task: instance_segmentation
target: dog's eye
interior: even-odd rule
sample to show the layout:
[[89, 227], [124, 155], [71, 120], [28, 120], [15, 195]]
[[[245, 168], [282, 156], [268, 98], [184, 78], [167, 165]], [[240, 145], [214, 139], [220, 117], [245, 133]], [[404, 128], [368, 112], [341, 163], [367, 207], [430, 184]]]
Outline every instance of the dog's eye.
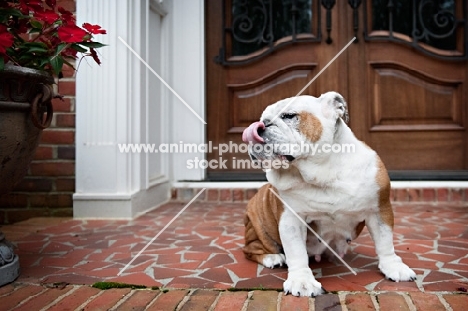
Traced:
[[284, 113], [282, 114], [281, 115], [281, 119], [292, 119], [296, 117], [298, 115], [294, 113]]

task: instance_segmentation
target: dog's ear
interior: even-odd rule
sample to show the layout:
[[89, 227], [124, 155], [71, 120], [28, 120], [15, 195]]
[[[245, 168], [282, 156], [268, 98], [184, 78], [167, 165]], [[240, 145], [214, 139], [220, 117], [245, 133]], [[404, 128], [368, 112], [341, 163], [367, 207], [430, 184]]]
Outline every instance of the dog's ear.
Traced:
[[347, 104], [343, 97], [343, 96], [336, 92], [328, 92], [326, 93], [321, 95], [320, 98], [325, 101], [325, 110], [328, 110], [328, 116], [330, 112], [331, 111], [333, 115], [337, 118], [342, 118], [346, 124], [347, 122], [348, 124], [349, 118]]

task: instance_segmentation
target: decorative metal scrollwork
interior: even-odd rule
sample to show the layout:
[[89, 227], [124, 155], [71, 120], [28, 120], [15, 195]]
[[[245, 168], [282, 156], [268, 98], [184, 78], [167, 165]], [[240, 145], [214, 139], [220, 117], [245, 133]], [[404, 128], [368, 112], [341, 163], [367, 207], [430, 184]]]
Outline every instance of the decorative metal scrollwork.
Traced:
[[238, 1], [237, 5], [233, 11], [233, 17], [231, 31], [234, 40], [240, 43], [258, 43], [256, 44], [266, 43], [270, 44], [273, 42], [274, 38], [272, 31], [271, 18], [269, 18], [269, 11], [264, 1], [254, 1], [256, 5], [249, 4], [249, 0]]
[[332, 22], [331, 11], [335, 4], [335, 0], [322, 0], [321, 2], [324, 7], [326, 10], [326, 23], [327, 37], [326, 42], [327, 44], [331, 44], [332, 42], [331, 35], [330, 35], [332, 27]]
[[353, 10], [353, 25], [354, 35], [356, 38], [354, 42], [354, 43], [358, 43], [358, 37], [357, 33], [359, 28], [359, 17], [358, 12], [359, 6], [360, 6], [362, 1], [360, 0], [348, 0], [349, 5], [350, 5]]
[[225, 65], [238, 65], [247, 64], [257, 60], [284, 46], [300, 42], [321, 42], [320, 19], [320, 1], [308, 0], [223, 0], [222, 22], [223, 30], [222, 46], [214, 60], [217, 63]]
[[413, 30], [413, 37], [417, 40], [424, 40], [429, 43], [433, 38], [438, 39], [448, 38], [453, 35], [458, 25], [459, 21], [457, 21], [453, 11], [451, 11], [439, 3], [438, 10], [434, 10], [437, 5], [432, 0], [424, 0], [419, 3], [417, 10], [417, 20], [420, 27], [416, 26]]
[[[406, 44], [426, 54], [437, 58], [451, 60], [463, 60], [468, 59], [468, 46], [467, 33], [468, 29], [467, 16], [468, 5], [466, 1], [444, 0], [372, 0], [370, 15], [367, 11], [368, 6], [364, 0], [364, 36], [366, 41], [391, 41]], [[367, 31], [367, 19], [372, 19], [372, 29]], [[456, 16], [457, 11], [464, 15], [461, 19]], [[408, 36], [395, 36], [395, 32]], [[350, 4], [355, 1], [348, 0]], [[378, 30], [377, 34], [371, 33]]]

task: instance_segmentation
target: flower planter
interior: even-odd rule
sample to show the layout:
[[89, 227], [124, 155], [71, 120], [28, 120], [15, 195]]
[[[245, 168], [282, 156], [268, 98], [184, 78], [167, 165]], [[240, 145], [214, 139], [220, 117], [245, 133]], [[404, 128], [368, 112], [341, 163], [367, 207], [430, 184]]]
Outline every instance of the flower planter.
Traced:
[[6, 66], [4, 71], [0, 72], [0, 194], [8, 193], [25, 175], [38, 144], [42, 130], [50, 125], [53, 113], [51, 101], [53, 93], [52, 85], [54, 81], [52, 77], [44, 72], [31, 69], [13, 66]]
[[[53, 94], [52, 85], [55, 81], [49, 74], [36, 70], [6, 65], [4, 70], [0, 72], [0, 195], [10, 192], [13, 188], [25, 175], [36, 150], [43, 129], [49, 126], [52, 119], [53, 111], [51, 101]], [[14, 281], [19, 276], [19, 263], [18, 256], [14, 254], [12, 245], [8, 242], [0, 230], [0, 286]]]
[[[38, 144], [42, 130], [50, 125], [53, 113], [52, 105], [54, 77], [59, 78], [63, 76], [63, 66], [74, 68], [73, 64], [79, 53], [84, 57], [91, 57], [96, 63], [101, 64], [96, 49], [106, 45], [92, 40], [94, 35], [107, 33], [98, 25], [83, 23], [81, 28], [76, 23], [75, 14], [58, 5], [57, 1], [29, 1], [7, 0], [0, 3], [0, 92], [0, 195], [7, 193], [24, 177]], [[11, 281], [10, 271], [5, 272], [4, 268], [11, 265], [17, 265], [19, 269], [17, 256], [13, 254], [12, 248], [0, 231], [0, 286]], [[14, 279], [18, 276], [17, 270], [13, 275]]]

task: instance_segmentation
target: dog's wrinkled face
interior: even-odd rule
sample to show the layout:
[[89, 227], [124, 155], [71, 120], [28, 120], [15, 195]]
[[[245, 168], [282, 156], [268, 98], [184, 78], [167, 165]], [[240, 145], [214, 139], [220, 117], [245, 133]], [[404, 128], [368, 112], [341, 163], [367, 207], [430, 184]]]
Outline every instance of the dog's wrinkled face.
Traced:
[[311, 96], [299, 96], [295, 98], [290, 98], [279, 101], [267, 107], [263, 113], [259, 122], [254, 123], [244, 130], [243, 136], [243, 140], [250, 144], [249, 153], [253, 159], [264, 160], [270, 160], [279, 159], [291, 162], [295, 160], [308, 156], [310, 154], [304, 152], [305, 148], [300, 148], [304, 144], [314, 144], [333, 143], [334, 135], [337, 125], [342, 119], [347, 123], [348, 116], [346, 103], [341, 95], [335, 92], [329, 92], [322, 95], [318, 98]]

